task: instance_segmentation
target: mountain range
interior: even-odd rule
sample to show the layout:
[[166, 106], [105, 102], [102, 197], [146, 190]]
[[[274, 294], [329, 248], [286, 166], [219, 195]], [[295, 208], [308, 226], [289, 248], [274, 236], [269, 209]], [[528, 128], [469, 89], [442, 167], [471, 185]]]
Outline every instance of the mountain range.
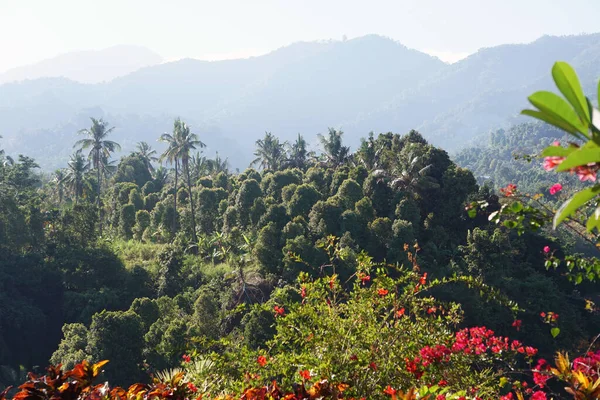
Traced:
[[556, 60], [566, 61], [575, 67], [588, 94], [595, 99], [600, 57], [600, 34], [560, 37], [545, 36], [529, 44], [505, 45], [484, 49], [454, 64], [447, 64], [434, 57], [406, 47], [388, 38], [372, 35], [344, 41], [310, 42], [296, 43], [259, 57], [211, 62], [192, 59], [153, 64], [100, 83], [84, 83], [63, 77], [32, 79], [0, 85], [0, 145], [10, 154], [21, 153], [34, 156], [45, 169], [63, 166], [72, 150], [68, 145], [77, 139], [76, 131], [89, 125], [89, 117], [103, 117], [116, 127], [113, 138], [123, 145], [124, 151], [131, 150], [137, 141], [144, 140], [154, 144], [159, 134], [170, 130], [173, 118], [179, 116], [188, 122], [208, 146], [205, 152], [211, 157], [217, 151], [228, 158], [234, 167], [245, 168], [252, 156], [255, 141], [268, 130], [284, 140], [291, 140], [300, 132], [316, 147], [316, 135], [331, 126], [345, 131], [344, 139], [354, 149], [370, 131], [403, 133], [416, 128], [431, 142], [452, 152], [468, 146], [492, 130], [520, 122], [519, 111], [527, 105], [526, 96], [539, 89], [553, 90], [550, 70]]

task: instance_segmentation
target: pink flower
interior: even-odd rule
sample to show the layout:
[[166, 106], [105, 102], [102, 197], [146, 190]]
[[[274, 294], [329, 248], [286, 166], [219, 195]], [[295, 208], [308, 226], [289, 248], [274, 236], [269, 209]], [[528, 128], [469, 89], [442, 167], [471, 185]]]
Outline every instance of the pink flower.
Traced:
[[564, 161], [565, 157], [551, 156], [549, 157], [545, 157], [544, 159], [543, 166], [544, 170], [549, 171], [553, 170], [555, 168], [561, 163]]
[[543, 252], [547, 254], [547, 252], [548, 254], [551, 250], [549, 246], [545, 246], [543, 249]]
[[549, 191], [551, 195], [554, 195], [563, 189], [562, 185], [559, 183], [556, 184], [552, 185], [549, 190]]
[[532, 400], [547, 400], [546, 393], [541, 391], [537, 391], [533, 393], [533, 395], [529, 398]]
[[596, 168], [588, 166], [580, 166], [575, 168], [575, 171], [580, 181], [584, 182], [587, 180], [594, 182], [596, 181]]

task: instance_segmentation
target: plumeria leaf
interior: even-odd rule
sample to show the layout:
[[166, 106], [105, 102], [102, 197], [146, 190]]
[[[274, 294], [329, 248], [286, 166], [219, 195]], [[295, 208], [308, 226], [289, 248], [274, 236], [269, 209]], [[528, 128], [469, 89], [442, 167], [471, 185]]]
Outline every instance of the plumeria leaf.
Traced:
[[549, 146], [544, 149], [541, 154], [542, 156], [547, 157], [557, 156], [558, 157], [566, 157], [574, 151], [577, 150], [577, 147], [571, 145], [571, 146], [564, 148], [566, 147], [556, 146]]
[[[595, 146], [592, 148], [582, 148], [578, 150], [573, 152], [563, 161], [559, 164], [556, 170], [559, 172], [563, 171], [567, 171], [575, 167], [597, 162], [597, 160], [600, 160], [600, 147]], [[589, 143], [594, 143], [590, 141]]]
[[555, 327], [551, 329], [551, 334], [553, 338], [556, 338], [560, 333], [560, 329], [557, 327]]
[[555, 119], [561, 121], [576, 130], [585, 135], [587, 135], [588, 130], [586, 125], [581, 120], [571, 105], [565, 100], [557, 94], [547, 91], [537, 91], [528, 98], [531, 103], [543, 113], [550, 116]]
[[565, 131], [570, 133], [580, 139], [585, 139], [588, 137], [580, 133], [578, 129], [567, 123], [561, 119], [557, 118], [553, 116], [540, 111], [526, 109], [521, 111], [521, 114], [529, 116], [543, 121], [559, 128]]
[[581, 119], [583, 121], [589, 123], [591, 122], [587, 101], [578, 78], [573, 68], [567, 62], [556, 62], [552, 69], [552, 75], [558, 88], [573, 107]]
[[553, 224], [554, 229], [564, 220], [573, 214], [576, 210], [599, 194], [600, 192], [600, 185], [596, 185], [593, 187], [582, 190], [577, 193], [571, 198], [562, 204], [556, 213], [554, 217]]
[[586, 226], [586, 228], [588, 232], [592, 232], [595, 227], [598, 230], [600, 230], [600, 207], [597, 207], [587, 221]]

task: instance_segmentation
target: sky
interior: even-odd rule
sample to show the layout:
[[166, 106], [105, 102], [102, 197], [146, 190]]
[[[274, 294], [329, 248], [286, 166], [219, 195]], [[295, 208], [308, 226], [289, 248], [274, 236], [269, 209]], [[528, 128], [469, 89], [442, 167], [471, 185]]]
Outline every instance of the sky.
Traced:
[[600, 0], [313, 0], [31, 0], [0, 0], [0, 72], [18, 66], [29, 64], [71, 51], [100, 49], [120, 44], [141, 45], [153, 50], [169, 61], [187, 57], [210, 60], [246, 57], [263, 54], [294, 42], [349, 38], [372, 34], [387, 36], [409, 47], [435, 55], [448, 62], [453, 62], [482, 48], [501, 44], [530, 42], [545, 34], [560, 35], [600, 32]]

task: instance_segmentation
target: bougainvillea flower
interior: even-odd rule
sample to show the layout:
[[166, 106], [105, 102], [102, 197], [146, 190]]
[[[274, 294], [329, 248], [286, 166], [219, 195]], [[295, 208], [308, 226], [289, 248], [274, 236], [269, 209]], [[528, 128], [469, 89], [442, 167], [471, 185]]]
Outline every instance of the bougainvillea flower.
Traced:
[[397, 390], [393, 389], [389, 384], [384, 390], [384, 394], [391, 395], [389, 396], [394, 396], [397, 392]]
[[276, 314], [276, 316], [283, 316], [285, 315], [285, 311], [284, 307], [280, 307], [277, 305], [273, 307]]
[[377, 292], [379, 296], [384, 297], [382, 296], [386, 296], [389, 292], [387, 289], [383, 288], [379, 288]]
[[182, 356], [182, 360], [183, 358], [184, 362], [189, 363], [191, 361], [191, 357], [189, 355], [185, 354]]
[[562, 157], [552, 156], [550, 157], [546, 157], [544, 158], [543, 167], [546, 171], [550, 171], [557, 167], [559, 165], [564, 161], [565, 157]]
[[545, 253], [549, 253], [551, 250], [549, 246], [545, 246], [543, 249], [544, 254]]
[[309, 380], [311, 376], [310, 371], [308, 370], [301, 370], [300, 372], [299, 370], [299, 375], [305, 380]]
[[556, 183], [550, 187], [549, 192], [552, 195], [554, 195], [563, 189], [562, 185], [560, 183]]
[[519, 331], [522, 324], [522, 320], [516, 319], [518, 320], [515, 320], [512, 324], [512, 326], [516, 328], [517, 331]]
[[512, 184], [508, 184], [505, 188], [501, 188], [500, 191], [503, 194], [507, 197], [515, 196], [513, 195], [516, 193], [517, 187], [516, 185], [511, 183]]
[[258, 364], [262, 367], [263, 367], [267, 364], [267, 360], [266, 357], [262, 356], [258, 356], [257, 361]]

